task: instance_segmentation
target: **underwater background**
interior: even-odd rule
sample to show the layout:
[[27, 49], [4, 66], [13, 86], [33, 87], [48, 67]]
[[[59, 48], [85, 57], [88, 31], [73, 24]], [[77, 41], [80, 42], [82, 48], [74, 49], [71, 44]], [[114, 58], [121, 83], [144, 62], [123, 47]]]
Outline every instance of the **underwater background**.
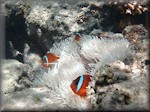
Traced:
[[148, 73], [149, 47], [149, 0], [68, 0], [1, 0], [1, 21], [3, 18], [4, 44], [4, 59], [1, 59], [1, 80], [2, 84], [1, 89], [1, 110], [149, 110], [149, 77]]

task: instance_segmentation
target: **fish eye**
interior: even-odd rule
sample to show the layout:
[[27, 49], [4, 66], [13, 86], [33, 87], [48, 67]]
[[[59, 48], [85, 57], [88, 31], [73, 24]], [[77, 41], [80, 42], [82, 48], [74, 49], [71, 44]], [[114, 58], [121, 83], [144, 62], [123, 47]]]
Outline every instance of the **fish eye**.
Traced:
[[75, 85], [77, 85], [79, 81], [80, 75], [77, 79], [73, 80], [72, 84], [73, 83]]

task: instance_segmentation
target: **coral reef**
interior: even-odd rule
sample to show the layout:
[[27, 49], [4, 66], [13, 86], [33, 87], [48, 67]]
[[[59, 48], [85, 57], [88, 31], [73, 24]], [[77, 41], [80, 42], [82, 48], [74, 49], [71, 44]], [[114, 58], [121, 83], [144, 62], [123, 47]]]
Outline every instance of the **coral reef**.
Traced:
[[[149, 81], [148, 74], [148, 66], [144, 66], [145, 60], [149, 60], [148, 56], [148, 52], [144, 50], [148, 48], [149, 44], [149, 40], [147, 34], [147, 30], [141, 25], [133, 26], [127, 26], [124, 30], [125, 37], [128, 37], [128, 39], [131, 39], [128, 34], [133, 32], [137, 34], [139, 42], [135, 41], [134, 45], [133, 43], [134, 42], [129, 40], [130, 44], [131, 51], [127, 57], [124, 61], [117, 61], [107, 65], [103, 66], [101, 66], [93, 78], [93, 79], [89, 86], [87, 91], [89, 96], [88, 96], [92, 103], [94, 109], [97, 110], [97, 109], [104, 110], [147, 110], [149, 109], [148, 102], [149, 102], [148, 97], [148, 79]], [[135, 91], [137, 92], [139, 93], [135, 93]], [[137, 48], [138, 45], [138, 50]]]
[[148, 11], [148, 1], [143, 3], [142, 3], [138, 1], [130, 1], [130, 2], [123, 5], [124, 6], [118, 5], [118, 9], [120, 9], [123, 13], [128, 14], [136, 15], [137, 14], [141, 14], [146, 11]]
[[19, 84], [21, 83], [18, 83], [21, 78], [25, 73], [26, 71], [27, 73], [28, 67], [28, 66], [23, 64], [16, 60], [2, 60], [2, 64], [3, 66], [1, 67], [3, 76], [2, 77], [2, 87], [3, 85], [1, 92], [2, 90], [2, 94], [5, 94], [15, 91], [16, 88], [22, 85]]
[[[130, 17], [122, 15], [112, 6], [108, 5], [108, 1], [101, 1], [97, 2], [95, 1], [91, 2], [87, 1], [79, 1], [81, 2], [74, 1], [75, 5], [68, 5], [72, 2], [67, 0], [63, 2], [61, 1], [45, 1], [41, 2], [40, 0], [37, 4], [33, 4], [36, 2], [27, 0], [25, 1], [10, 0], [2, 1], [2, 13], [6, 18], [6, 30], [10, 34], [6, 33], [7, 38], [7, 46], [11, 46], [10, 41], [14, 47], [14, 49], [23, 54], [24, 44], [28, 43], [31, 47], [30, 51], [41, 55], [41, 56], [45, 54], [49, 49], [55, 41], [59, 41], [72, 35], [77, 33], [88, 34], [95, 30], [100, 31], [97, 33], [108, 32], [118, 32], [118, 30], [122, 31], [125, 27], [125, 26], [135, 24], [140, 24], [147, 25], [145, 19], [142, 17], [145, 15], [140, 15], [134, 18], [134, 16]], [[11, 54], [12, 56], [11, 58], [18, 59], [23, 62], [22, 55], [13, 56], [13, 52], [8, 48], [6, 52], [7, 59]], [[118, 5], [122, 2], [122, 4], [129, 1], [120, 1]], [[13, 38], [15, 34], [19, 34], [17, 38]], [[142, 5], [144, 1], [140, 1]], [[20, 41], [20, 43], [16, 43], [16, 41]], [[63, 3], [60, 6], [59, 2]], [[143, 14], [147, 14], [147, 10], [146, 12]], [[19, 31], [15, 30], [19, 28]], [[140, 19], [140, 23], [138, 23], [139, 21]], [[95, 35], [98, 36], [100, 35]]]
[[[145, 65], [148, 59], [149, 52], [148, 51], [149, 42], [148, 33], [149, 25], [147, 24], [145, 15], [149, 14], [148, 8], [149, 0], [79, 0], [49, 0], [51, 1], [43, 0], [19, 0], [2, 0], [1, 8], [2, 10], [2, 16], [6, 18], [6, 59], [2, 59], [1, 67], [2, 75], [2, 101], [2, 105], [1, 110], [81, 110], [145, 110], [150, 110], [149, 105], [148, 90], [149, 84], [148, 65]], [[87, 88], [83, 90], [86, 94], [84, 92], [84, 97], [74, 93], [77, 89], [73, 91], [71, 87], [72, 82], [75, 81], [75, 84], [79, 84], [81, 95], [82, 93], [81, 87], [85, 80]], [[87, 82], [86, 78], [80, 77], [87, 74], [91, 75]]]
[[113, 5], [123, 13], [126, 14], [136, 15], [137, 14], [141, 14], [146, 11], [148, 11], [149, 0], [109, 0], [103, 1], [104, 0], [100, 0], [98, 1], [102, 1], [107, 3]]
[[[53, 53], [57, 54], [60, 58], [51, 68], [46, 71], [42, 68], [42, 64], [36, 67], [35, 65], [36, 63], [32, 61], [34, 59], [36, 62], [36, 58], [35, 56], [32, 60], [31, 56], [32, 57], [31, 55], [27, 55], [26, 59], [25, 57], [25, 62], [31, 66], [34, 71], [37, 70], [41, 73], [35, 74], [33, 81], [33, 87], [47, 87], [50, 89], [49, 96], [47, 96], [51, 103], [49, 104], [55, 105], [54, 100], [58, 105], [60, 101], [60, 108], [63, 103], [64, 107], [61, 108], [69, 107], [73, 109], [75, 108], [80, 110], [84, 109], [90, 109], [89, 101], [74, 94], [70, 87], [71, 82], [77, 77], [81, 74], [85, 74], [86, 73], [86, 69], [84, 66], [92, 64], [95, 64], [95, 69], [94, 68], [90, 68], [88, 69], [89, 73], [93, 75], [94, 71], [92, 71], [97, 69], [96, 68], [102, 64], [105, 64], [116, 60], [117, 59], [126, 57], [128, 48], [128, 41], [122, 38], [106, 39], [98, 39], [100, 38], [94, 36], [82, 35], [81, 38], [80, 43], [76, 44], [76, 42], [74, 42], [74, 38], [68, 38], [58, 43], [54, 43], [52, 48], [50, 50], [51, 53]], [[12, 109], [15, 107], [20, 109], [25, 107], [27, 101], [24, 101], [24, 106], [19, 108], [18, 105], [13, 105]], [[90, 54], [94, 54], [97, 53], [98, 57], [86, 57], [90, 55]], [[93, 46], [89, 45], [93, 43], [94, 45], [95, 43], [95, 48], [98, 47], [98, 49], [97, 50], [93, 50]], [[113, 49], [106, 49], [109, 45], [113, 46]], [[36, 108], [37, 107], [32, 105], [29, 109]], [[110, 55], [110, 53], [114, 52], [114, 50], [116, 54], [113, 54], [113, 56]], [[101, 53], [98, 51], [102, 51], [106, 50], [105, 52]], [[88, 59], [82, 63], [83, 59]], [[103, 58], [101, 57], [105, 57], [106, 54], [108, 58]], [[96, 62], [92, 60], [97, 59], [97, 62]], [[7, 104], [7, 100], [5, 100], [6, 106]], [[29, 98], [33, 95], [28, 95]], [[21, 100], [17, 98], [19, 102]], [[76, 103], [77, 100], [80, 103]], [[7, 96], [4, 97], [7, 99]], [[72, 103], [67, 103], [67, 102], [71, 102]], [[101, 47], [99, 46], [97, 45], [101, 45]], [[30, 99], [29, 100], [31, 103]]]

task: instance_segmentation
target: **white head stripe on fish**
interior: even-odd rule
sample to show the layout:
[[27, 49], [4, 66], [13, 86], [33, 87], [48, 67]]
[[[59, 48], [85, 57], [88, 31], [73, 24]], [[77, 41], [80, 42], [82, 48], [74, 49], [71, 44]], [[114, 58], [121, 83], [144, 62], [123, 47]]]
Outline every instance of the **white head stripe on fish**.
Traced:
[[43, 59], [46, 59], [46, 63], [48, 67], [48, 59], [46, 55], [44, 55]]
[[83, 75], [81, 75], [79, 81], [77, 85], [76, 91], [77, 93], [80, 89], [83, 83], [83, 77], [84, 79]]

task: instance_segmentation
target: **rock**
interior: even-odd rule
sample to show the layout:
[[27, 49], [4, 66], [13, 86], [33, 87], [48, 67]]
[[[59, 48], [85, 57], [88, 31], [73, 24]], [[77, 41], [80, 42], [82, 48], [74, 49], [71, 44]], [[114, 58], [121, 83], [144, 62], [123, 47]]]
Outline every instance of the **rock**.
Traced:
[[[149, 110], [148, 101], [148, 87], [149, 89], [148, 82], [148, 66], [144, 64], [142, 64], [146, 62], [143, 60], [148, 60], [148, 42], [146, 45], [147, 35], [147, 31], [143, 26], [139, 25], [138, 25], [126, 27], [124, 31], [126, 31], [126, 37], [128, 36], [127, 34], [132, 32], [136, 33], [139, 37], [138, 38], [138, 44], [133, 44], [132, 41], [128, 41], [130, 42], [130, 52], [126, 59], [122, 61], [118, 61], [108, 64], [110, 65], [101, 66], [97, 73], [94, 77], [92, 81], [87, 89], [88, 93], [86, 93], [90, 96], [88, 96], [91, 101], [94, 110]], [[136, 49], [132, 48], [136, 48], [137, 45], [140, 48]], [[109, 79], [111, 79], [111, 83], [108, 82]]]
[[2, 94], [6, 94], [12, 92], [14, 92], [16, 87], [20, 86], [19, 85], [18, 82], [22, 76], [23, 76], [26, 71], [27, 73], [28, 67], [28, 66], [23, 64], [16, 60], [11, 59], [9, 60], [2, 60], [2, 69], [1, 67], [2, 73]]
[[3, 97], [2, 108], [1, 110], [31, 110], [29, 111], [34, 110], [34, 111], [37, 110], [58, 110], [62, 109], [65, 110], [69, 110], [72, 108], [67, 107], [65, 103], [64, 105], [64, 102], [58, 100], [52, 101], [56, 98], [50, 97], [51, 91], [49, 88], [28, 88], [30, 89], [25, 89], [21, 91], [17, 91], [13, 93], [4, 95]]

